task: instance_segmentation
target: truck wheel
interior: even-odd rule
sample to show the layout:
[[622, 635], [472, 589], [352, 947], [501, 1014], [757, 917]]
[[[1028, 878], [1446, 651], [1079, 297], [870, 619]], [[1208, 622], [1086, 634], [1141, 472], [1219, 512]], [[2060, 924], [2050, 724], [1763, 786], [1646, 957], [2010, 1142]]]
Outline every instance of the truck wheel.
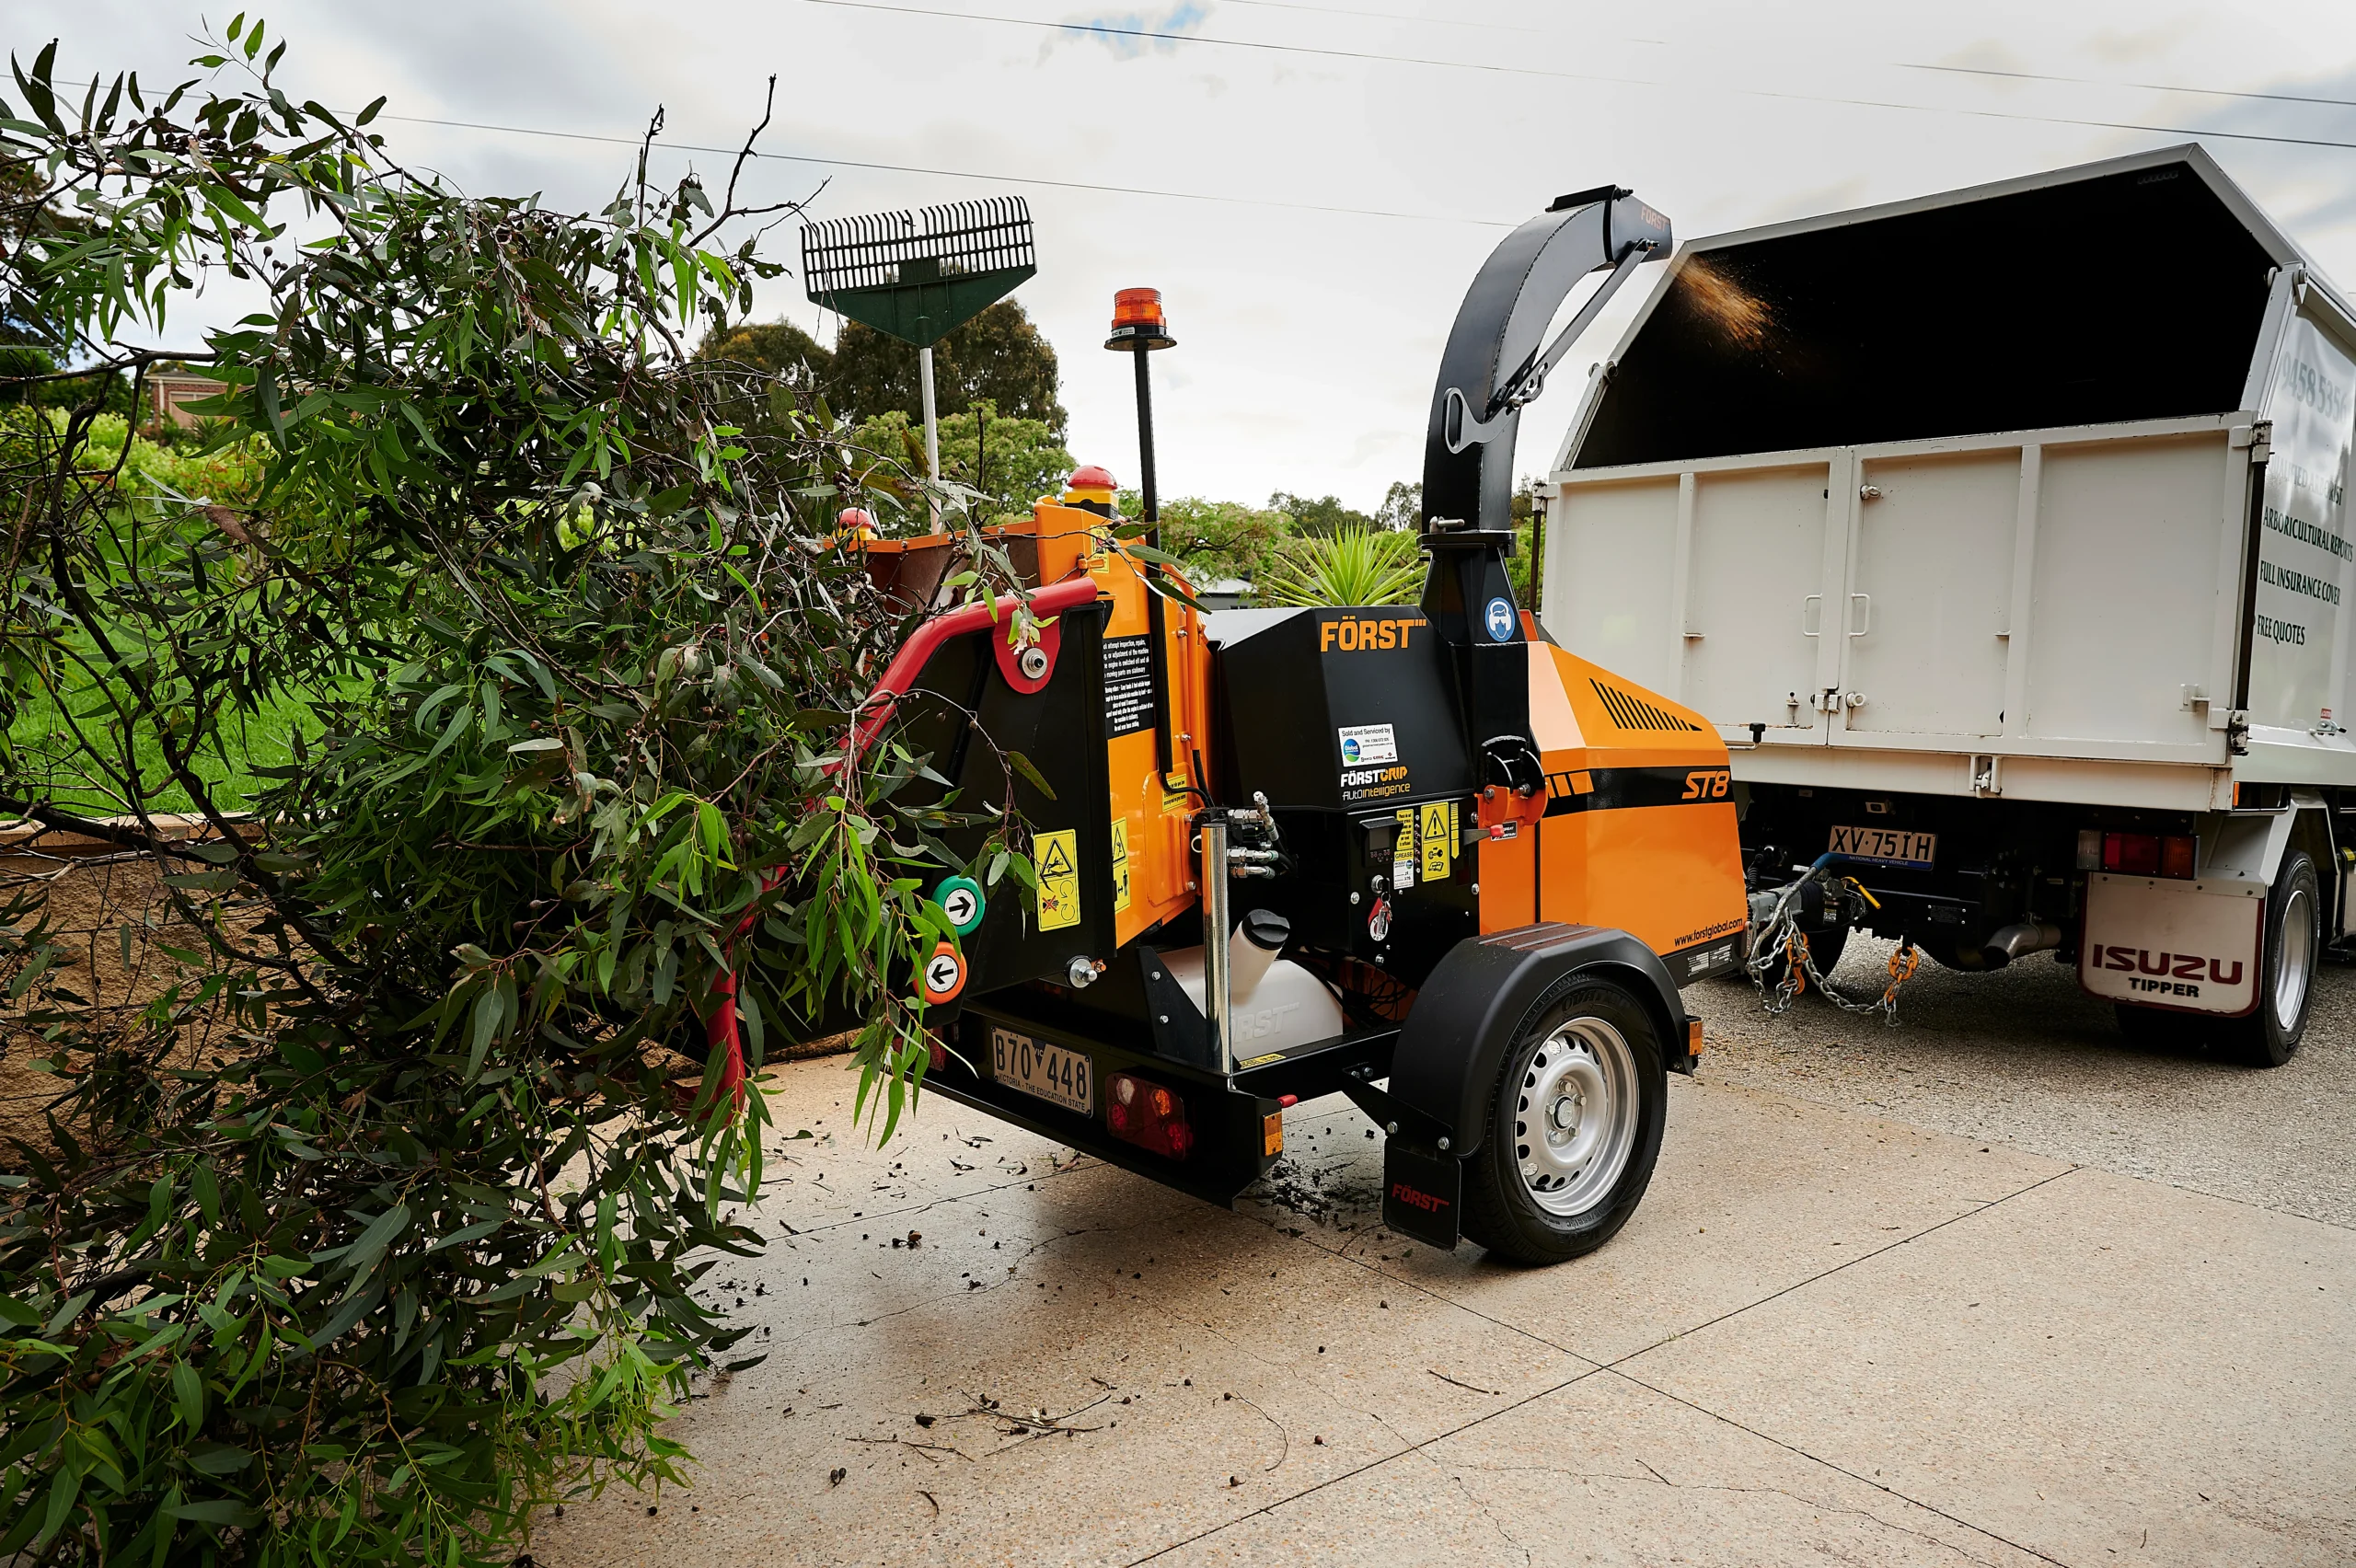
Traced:
[[2288, 851], [2268, 896], [2256, 1009], [2246, 1017], [2224, 1021], [2213, 1036], [2224, 1053], [2249, 1066], [2283, 1066], [2297, 1050], [2309, 1010], [2315, 974], [2322, 945], [2321, 899], [2315, 862], [2304, 849]]
[[1665, 1123], [1666, 1080], [1661, 1043], [1653, 1019], [1628, 990], [1611, 981], [1574, 976], [1559, 997], [1542, 1002], [1507, 1050], [1493, 1093], [1484, 1145], [1466, 1163], [1464, 1232], [1493, 1253], [1536, 1265], [1562, 1262], [1593, 1251], [1616, 1233], [1638, 1205], [1655, 1166]]

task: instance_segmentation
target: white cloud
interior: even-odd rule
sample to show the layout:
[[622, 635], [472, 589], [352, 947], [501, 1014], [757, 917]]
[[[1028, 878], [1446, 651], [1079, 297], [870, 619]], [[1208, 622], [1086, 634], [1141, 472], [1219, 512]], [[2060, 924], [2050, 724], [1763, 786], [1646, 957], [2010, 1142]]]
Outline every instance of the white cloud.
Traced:
[[[409, 0], [395, 7], [289, 0], [268, 11], [306, 95], [354, 105], [387, 91], [391, 113], [632, 139], [660, 103], [673, 140], [732, 148], [758, 112], [765, 77], [780, 75], [778, 117], [763, 145], [777, 154], [1217, 196], [1195, 201], [770, 159], [747, 172], [756, 201], [824, 190], [815, 212], [826, 216], [1020, 190], [1037, 215], [1042, 271], [1019, 295], [1061, 351], [1077, 455], [1133, 467], [1136, 449], [1127, 367], [1099, 349], [1116, 287], [1162, 288], [1181, 346], [1156, 358], [1158, 445], [1165, 489], [1257, 500], [1276, 488], [1373, 505], [1392, 479], [1416, 477], [1437, 356], [1465, 286], [1496, 238], [1558, 192], [1612, 180], [1634, 188], [1689, 236], [2006, 177], [2187, 138], [1993, 115], [2036, 115], [2356, 141], [2347, 110], [1898, 69], [1897, 62], [1947, 63], [2094, 79], [2356, 96], [2356, 6], [2305, 0], [2258, 9], [2108, 0], [1985, 0], [1965, 11], [1842, 0], [1662, 5], [1636, 13], [1584, 0], [1303, 0], [1296, 6], [1114, 0], [1075, 13], [1071, 0], [911, 0], [928, 7], [1111, 25], [1402, 58], [1381, 61], [1084, 34], [780, 0], [717, 0], [690, 13], [646, 0]], [[627, 146], [396, 121], [399, 150], [477, 191], [534, 190], [578, 207], [603, 201], [627, 169]], [[2211, 151], [2339, 279], [2356, 282], [2356, 150], [2215, 139]], [[135, 63], [149, 81], [175, 76], [200, 13], [162, 0], [16, 0], [9, 29], [20, 54], [57, 33], [71, 72]], [[1574, 375], [1526, 418], [1519, 467], [1542, 466], [1570, 413]], [[2103, 236], [2073, 236], [2039, 264], [2105, 268]], [[819, 324], [791, 278], [771, 284], [759, 308]], [[1585, 81], [1403, 63], [1447, 60], [1610, 79]], [[666, 166], [723, 172], [726, 153], [680, 153]], [[1300, 210], [1310, 206], [1408, 213], [1397, 219]]]

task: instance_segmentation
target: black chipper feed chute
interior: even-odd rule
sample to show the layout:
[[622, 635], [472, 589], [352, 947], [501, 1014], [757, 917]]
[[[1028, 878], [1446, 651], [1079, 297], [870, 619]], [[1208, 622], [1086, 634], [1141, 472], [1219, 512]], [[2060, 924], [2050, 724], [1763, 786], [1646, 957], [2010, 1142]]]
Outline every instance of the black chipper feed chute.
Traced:
[[[1559, 355], [1568, 350], [1638, 260], [1668, 255], [1673, 240], [1669, 220], [1621, 188], [1606, 187], [1560, 199], [1547, 213], [1519, 226], [1493, 252], [1466, 293], [1444, 351], [1427, 426], [1423, 497], [1425, 526], [1441, 519], [1484, 531], [1509, 530], [1519, 409], [1536, 397]], [[1614, 273], [1549, 346], [1542, 338], [1565, 298], [1590, 272], [1608, 268]]]
[[[1542, 786], [1542, 771], [1529, 723], [1525, 638], [1505, 560], [1514, 546], [1511, 508], [1516, 438], [1520, 410], [1542, 391], [1547, 375], [1644, 258], [1667, 254], [1672, 241], [1669, 220], [1616, 185], [1564, 197], [1501, 241], [1477, 275], [1459, 310], [1444, 352], [1427, 425], [1423, 495], [1423, 538], [1431, 557], [1421, 607], [1454, 659], [1468, 749], [1484, 759], [1484, 781], [1527, 794]], [[1583, 278], [1604, 268], [1611, 273], [1549, 344], [1542, 340], [1557, 309]]]

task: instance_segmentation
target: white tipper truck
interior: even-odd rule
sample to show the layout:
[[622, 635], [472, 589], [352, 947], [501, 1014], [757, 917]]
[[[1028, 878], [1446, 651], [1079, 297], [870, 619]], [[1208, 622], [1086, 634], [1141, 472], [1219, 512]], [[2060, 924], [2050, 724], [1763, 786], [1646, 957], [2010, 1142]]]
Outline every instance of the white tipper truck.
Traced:
[[2356, 737], [2349, 732], [2356, 573], [2349, 491], [2356, 434], [2356, 315], [2305, 256], [2197, 146], [2182, 146], [1885, 206], [1685, 242], [1657, 272], [1609, 360], [1596, 365], [1542, 495], [1538, 619], [1554, 641], [1703, 713], [1730, 745], [1756, 912], [1790, 911], [1761, 966], [1792, 963], [1794, 928], [1827, 972], [1854, 928], [1901, 941], [1950, 968], [1988, 971], [2043, 952], [2070, 963], [2132, 1037], [2200, 1039], [2251, 1065], [2280, 1065], [2298, 1047], [2318, 959], [2356, 934]]

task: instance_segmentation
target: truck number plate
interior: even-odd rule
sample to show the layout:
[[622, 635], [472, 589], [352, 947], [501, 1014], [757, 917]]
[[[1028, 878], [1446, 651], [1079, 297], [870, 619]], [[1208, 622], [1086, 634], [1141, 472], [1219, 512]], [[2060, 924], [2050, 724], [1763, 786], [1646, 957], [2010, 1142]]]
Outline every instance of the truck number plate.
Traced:
[[1093, 1113], [1093, 1079], [1091, 1060], [1085, 1054], [1046, 1043], [1005, 1028], [991, 1028], [991, 1070], [995, 1080], [1084, 1115]]
[[1831, 831], [1830, 852], [1878, 864], [1929, 870], [1933, 866], [1936, 839], [1935, 834], [1864, 826], [1834, 825]]

